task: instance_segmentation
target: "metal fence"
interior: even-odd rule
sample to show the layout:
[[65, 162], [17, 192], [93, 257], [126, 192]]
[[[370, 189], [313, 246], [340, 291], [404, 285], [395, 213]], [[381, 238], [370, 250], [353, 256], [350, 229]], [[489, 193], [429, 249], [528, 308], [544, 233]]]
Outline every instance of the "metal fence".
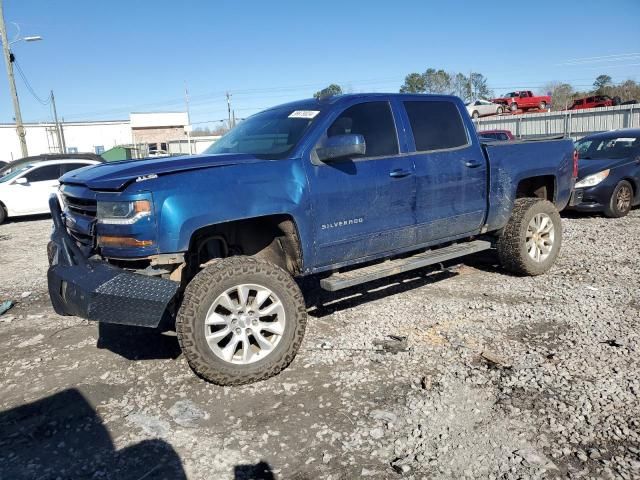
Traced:
[[509, 130], [518, 138], [531, 138], [547, 136], [563, 135], [573, 138], [574, 140], [593, 133], [622, 128], [640, 128], [640, 104], [580, 110], [573, 110], [554, 112], [496, 116], [474, 120], [478, 131], [499, 129], [504, 130]]

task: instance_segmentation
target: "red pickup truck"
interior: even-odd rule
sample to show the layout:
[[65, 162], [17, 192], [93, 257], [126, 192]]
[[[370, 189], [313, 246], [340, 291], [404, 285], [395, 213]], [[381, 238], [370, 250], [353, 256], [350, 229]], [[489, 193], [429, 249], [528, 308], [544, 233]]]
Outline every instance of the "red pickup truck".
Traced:
[[500, 98], [491, 99], [492, 102], [504, 105], [514, 112], [520, 109], [523, 111], [536, 108], [542, 110], [546, 109], [551, 103], [551, 96], [536, 96], [530, 91], [515, 91], [507, 94]]
[[571, 110], [584, 109], [606, 107], [619, 105], [621, 100], [617, 97], [613, 98], [605, 95], [596, 95], [590, 97], [582, 98], [574, 100], [573, 104], [567, 109]]

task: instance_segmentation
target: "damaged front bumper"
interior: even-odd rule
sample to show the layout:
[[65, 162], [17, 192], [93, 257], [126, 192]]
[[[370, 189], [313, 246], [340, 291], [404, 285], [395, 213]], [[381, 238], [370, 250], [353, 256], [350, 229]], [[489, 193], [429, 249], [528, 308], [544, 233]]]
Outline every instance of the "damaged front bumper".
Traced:
[[49, 295], [55, 311], [61, 315], [72, 315], [99, 322], [150, 327], [158, 327], [161, 321], [168, 313], [168, 309], [177, 293], [179, 284], [170, 280], [142, 275], [126, 271], [102, 261], [85, 258], [67, 231], [62, 220], [62, 213], [56, 196], [52, 196], [49, 203], [54, 225], [50, 241], [47, 248], [50, 266], [47, 273]]

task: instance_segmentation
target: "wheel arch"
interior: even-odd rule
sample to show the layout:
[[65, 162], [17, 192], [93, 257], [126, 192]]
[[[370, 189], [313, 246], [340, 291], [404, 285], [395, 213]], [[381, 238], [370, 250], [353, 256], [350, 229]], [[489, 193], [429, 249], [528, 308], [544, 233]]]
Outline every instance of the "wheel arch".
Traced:
[[239, 255], [244, 255], [264, 259], [281, 267], [293, 275], [297, 275], [303, 271], [304, 262], [302, 245], [297, 222], [292, 215], [285, 213], [258, 216], [211, 224], [203, 226], [194, 231], [190, 237], [188, 251], [186, 257], [191, 267], [196, 269], [201, 265], [215, 259]]

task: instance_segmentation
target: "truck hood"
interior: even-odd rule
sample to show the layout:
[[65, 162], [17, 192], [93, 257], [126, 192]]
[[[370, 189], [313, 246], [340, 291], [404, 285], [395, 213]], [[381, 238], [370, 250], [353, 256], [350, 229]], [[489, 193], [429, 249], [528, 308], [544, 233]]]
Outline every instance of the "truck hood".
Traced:
[[187, 171], [267, 161], [248, 154], [216, 154], [214, 155], [198, 155], [135, 160], [100, 164], [89, 168], [83, 168], [66, 174], [60, 179], [61, 183], [82, 185], [95, 190], [120, 191], [130, 183], [148, 176], [159, 176]]
[[600, 172], [604, 170], [622, 166], [632, 161], [630, 158], [620, 158], [616, 159], [579, 159], [578, 180], [580, 180], [590, 175]]

